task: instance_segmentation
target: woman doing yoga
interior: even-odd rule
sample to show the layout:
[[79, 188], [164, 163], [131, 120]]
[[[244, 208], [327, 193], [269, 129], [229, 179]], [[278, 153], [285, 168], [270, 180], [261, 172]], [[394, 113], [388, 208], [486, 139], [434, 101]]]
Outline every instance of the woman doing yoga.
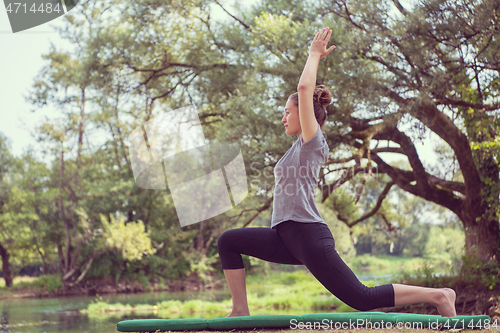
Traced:
[[455, 303], [456, 293], [450, 288], [429, 288], [398, 284], [389, 284], [373, 287], [367, 287], [361, 283], [335, 250], [335, 242], [330, 230], [318, 211], [314, 199], [314, 193], [320, 168], [327, 160], [329, 149], [321, 130], [326, 118], [326, 107], [331, 101], [331, 95], [326, 87], [316, 86], [316, 77], [320, 59], [326, 56], [334, 50], [335, 46], [327, 48], [332, 32], [329, 28], [324, 28], [315, 35], [310, 47], [309, 55], [298, 84], [297, 93], [291, 95], [285, 106], [285, 113], [282, 120], [287, 135], [296, 135], [298, 138], [276, 165], [274, 170], [275, 186], [271, 228], [247, 228], [228, 230], [219, 237], [218, 248], [224, 273], [231, 293], [233, 306], [229, 316], [250, 316], [246, 291], [245, 270], [241, 255], [244, 254], [275, 263], [298, 265], [305, 265], [326, 289], [348, 305], [362, 311], [413, 303], [430, 303], [436, 306], [440, 314], [447, 317], [456, 316]]

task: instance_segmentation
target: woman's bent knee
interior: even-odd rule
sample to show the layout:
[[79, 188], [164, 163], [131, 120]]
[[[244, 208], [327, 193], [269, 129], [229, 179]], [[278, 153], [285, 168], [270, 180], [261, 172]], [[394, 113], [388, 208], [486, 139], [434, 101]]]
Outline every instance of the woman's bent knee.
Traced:
[[226, 231], [219, 236], [217, 243], [219, 254], [221, 250], [222, 249], [227, 249], [228, 246], [234, 241], [234, 237], [236, 229], [232, 229]]

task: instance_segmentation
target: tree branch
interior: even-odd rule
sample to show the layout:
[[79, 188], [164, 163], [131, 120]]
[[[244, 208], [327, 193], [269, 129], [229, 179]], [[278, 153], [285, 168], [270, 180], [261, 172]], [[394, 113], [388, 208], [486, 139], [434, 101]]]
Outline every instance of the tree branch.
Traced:
[[83, 265], [83, 264], [87, 263], [87, 265], [91, 264], [92, 262], [95, 258], [96, 257], [100, 255], [111, 251], [115, 249], [113, 248], [107, 248], [102, 250], [101, 250], [90, 255], [86, 258], [78, 265], [74, 267], [65, 274], [62, 279], [65, 281], [67, 280], [77, 272]]
[[386, 197], [391, 188], [395, 183], [396, 182], [392, 181], [388, 183], [387, 183], [379, 197], [376, 204], [372, 210], [366, 214], [355, 220], [346, 224], [350, 228], [359, 223], [369, 218], [377, 213], [381, 206], [383, 201]]
[[[421, 100], [405, 99], [398, 94], [386, 87], [380, 87], [381, 90], [385, 90], [385, 95], [398, 103], [402, 109], [406, 110], [414, 117], [419, 120], [426, 126], [448, 143], [455, 153], [458, 162], [464, 178], [466, 200], [464, 203], [469, 207], [467, 211], [480, 215], [481, 213], [480, 208], [482, 199], [481, 194], [482, 183], [480, 177], [479, 172], [474, 162], [474, 160], [468, 139], [457, 127], [449, 117], [439, 110], [435, 104]], [[455, 208], [454, 212], [460, 214]], [[425, 198], [429, 196], [421, 196]], [[396, 183], [400, 186], [397, 180]]]
[[236, 17], [227, 11], [218, 0], [214, 0], [227, 14], [238, 22], [242, 25], [247, 29], [250, 29], [250, 26], [248, 25], [240, 19]]
[[385, 215], [385, 214], [381, 212], [377, 212], [377, 216], [378, 214], [383, 220], [387, 226], [387, 230], [390, 232], [392, 232], [396, 229], [397, 230], [389, 221]]
[[[430, 191], [423, 191], [418, 187], [410, 183], [415, 182], [415, 176], [413, 172], [399, 169], [391, 166], [384, 161], [377, 155], [373, 154], [372, 158], [377, 165], [381, 173], [384, 173], [390, 176], [397, 186], [406, 191], [412, 194], [433, 202], [445, 207], [449, 209], [459, 216], [461, 216], [461, 210], [464, 200], [453, 193], [452, 188], [460, 189], [459, 183], [452, 182], [448, 182], [446, 187], [439, 188], [439, 186], [430, 186]], [[435, 177], [433, 179], [436, 185], [445, 184], [446, 181], [442, 180], [438, 181], [439, 178]]]
[[[329, 196], [332, 193], [339, 187], [351, 179], [356, 175], [363, 172], [367, 172], [367, 168], [359, 166], [354, 166], [347, 169], [342, 175], [342, 176], [331, 184], [326, 184], [321, 186], [322, 196], [321, 202], [324, 202]], [[375, 167], [369, 169], [367, 173], [375, 173], [379, 170]]]
[[382, 148], [373, 149], [371, 152], [375, 154], [382, 153], [394, 153], [406, 155], [403, 149], [399, 147], [384, 147]]
[[362, 26], [354, 21], [352, 18], [351, 14], [348, 9], [345, 0], [342, 0], [343, 5], [345, 13], [345, 15], [340, 13], [333, 10], [331, 9], [327, 11], [331, 13], [332, 13], [342, 18], [346, 19], [352, 24], [356, 27], [362, 30], [366, 31], [366, 29]]
[[434, 185], [440, 187], [453, 191], [458, 192], [465, 195], [465, 184], [460, 182], [448, 181], [439, 178], [432, 175], [428, 175], [429, 182]]
[[243, 228], [247, 227], [253, 220], [259, 216], [261, 212], [269, 208], [270, 207], [273, 200], [273, 198], [271, 197], [260, 207], [256, 209], [244, 209], [237, 215], [235, 215], [228, 218], [232, 219], [236, 218], [235, 222], [231, 225], [234, 226], [238, 222], [242, 215], [246, 212], [253, 211], [257, 211], [254, 215], [247, 220], [242, 227]]
[[399, 12], [405, 16], [409, 15], [408, 14], [408, 11], [403, 7], [399, 1], [400, 0], [393, 0], [393, 2], [396, 7], [399, 11]]
[[419, 157], [416, 149], [411, 139], [402, 132], [397, 129], [393, 129], [389, 134], [388, 132], [388, 138], [399, 144], [407, 157], [413, 170], [417, 183], [417, 187], [419, 187], [421, 191], [431, 191], [429, 184], [426, 171]]
[[461, 100], [456, 100], [440, 95], [437, 96], [438, 100], [438, 105], [445, 105], [449, 106], [460, 107], [471, 108], [480, 112], [491, 111], [496, 111], [500, 109], [500, 103], [490, 104], [477, 103], [473, 103]]

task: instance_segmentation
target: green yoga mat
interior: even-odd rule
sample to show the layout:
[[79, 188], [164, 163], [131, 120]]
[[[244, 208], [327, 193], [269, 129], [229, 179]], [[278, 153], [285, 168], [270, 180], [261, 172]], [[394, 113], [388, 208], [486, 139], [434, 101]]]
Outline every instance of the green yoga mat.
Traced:
[[445, 317], [437, 315], [411, 314], [405, 313], [363, 312], [350, 312], [348, 313], [318, 313], [299, 315], [263, 315], [240, 317], [205, 319], [200, 318], [188, 319], [141, 319], [120, 321], [117, 325], [117, 330], [121, 332], [142, 332], [200, 330], [222, 330], [265, 328], [314, 329], [355, 329], [363, 327], [373, 329], [389, 329], [393, 328], [402, 329], [406, 328], [457, 329], [480, 329], [497, 328], [488, 315]]

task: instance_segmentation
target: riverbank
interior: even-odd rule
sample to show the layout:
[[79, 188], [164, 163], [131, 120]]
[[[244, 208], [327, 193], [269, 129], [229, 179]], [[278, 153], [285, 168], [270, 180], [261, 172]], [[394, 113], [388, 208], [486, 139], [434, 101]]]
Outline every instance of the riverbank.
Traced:
[[[250, 311], [252, 315], [267, 314], [291, 314], [313, 312], [349, 312], [356, 311], [334, 297], [312, 277], [310, 273], [303, 271], [295, 272], [272, 272], [267, 275], [256, 275], [247, 277], [247, 286]], [[119, 313], [124, 313], [152, 318], [181, 318], [198, 317], [201, 313], [204, 318], [225, 316], [231, 309], [231, 302], [229, 298], [221, 301], [189, 301], [185, 302], [173, 301], [166, 301], [153, 304], [126, 304], [99, 302], [90, 305], [87, 310], [90, 315], [104, 316]], [[457, 315], [474, 315], [487, 314], [493, 319], [500, 321], [500, 294], [495, 290], [478, 292], [469, 290], [458, 290], [456, 303]], [[412, 305], [377, 309], [372, 311], [415, 313], [438, 315], [437, 309], [433, 306], [428, 304], [416, 304]], [[377, 284], [372, 281], [363, 281], [364, 285], [371, 286]]]
[[[457, 293], [457, 313], [467, 315], [486, 314], [500, 319], [500, 284], [493, 280], [484, 279], [489, 275], [481, 275], [482, 281], [475, 281], [472, 275], [465, 278], [444, 275], [444, 264], [440, 261], [434, 261], [422, 258], [410, 258], [387, 256], [373, 256], [365, 255], [356, 257], [349, 264], [362, 281], [368, 286], [394, 282], [435, 287], [449, 286], [455, 289]], [[114, 294], [126, 294], [152, 292], [168, 292], [214, 290], [222, 290], [227, 288], [224, 278], [221, 274], [213, 273], [205, 277], [205, 283], [197, 279], [171, 280], [164, 279], [158, 280], [151, 279], [131, 280], [121, 279], [117, 282], [112, 278], [90, 279], [75, 287], [63, 287], [59, 277], [54, 275], [46, 275], [38, 278], [18, 277], [14, 278], [14, 287], [8, 288], [2, 286], [0, 277], [0, 299], [33, 298], [74, 296], [80, 295], [87, 296]], [[303, 299], [312, 299], [307, 290], [326, 290], [310, 275], [299, 275], [307, 273], [285, 272], [279, 270], [287, 267], [271, 266], [248, 274], [248, 287], [250, 296], [252, 289], [265, 287], [270, 294], [276, 290], [285, 295], [290, 294], [294, 288], [302, 288]], [[436, 310], [433, 306], [418, 304], [416, 305], [379, 310], [389, 311], [437, 314]], [[271, 307], [285, 310], [287, 306], [276, 305], [275, 301], [280, 303], [280, 295], [276, 295], [260, 305], [265, 309]], [[318, 285], [310, 285], [306, 287], [297, 285], [299, 280], [315, 281]], [[337, 308], [332, 300], [331, 308], [323, 308], [331, 312]], [[160, 308], [159, 304], [150, 304], [151, 311], [155, 305]], [[211, 304], [207, 304], [207, 308], [214, 308]], [[103, 303], [102, 308], [107, 308]], [[293, 302], [292, 297], [288, 300]]]
[[79, 285], [70, 287], [64, 287], [60, 281], [60, 277], [53, 275], [46, 275], [39, 277], [30, 277], [26, 276], [13, 278], [13, 287], [5, 288], [5, 282], [0, 277], [0, 299], [38, 298], [53, 297], [78, 296], [88, 296], [110, 294], [121, 294], [168, 291], [166, 292], [197, 291], [211, 289], [220, 289], [224, 288], [224, 282], [219, 276], [214, 276], [214, 281], [208, 284], [205, 284], [196, 279], [176, 280], [164, 280], [160, 282], [151, 281], [147, 281], [127, 280], [123, 279], [117, 282], [111, 278], [90, 279]]
[[[38, 277], [14, 277], [14, 285], [10, 288], [6, 288], [4, 280], [0, 276], [0, 299], [11, 298], [31, 298], [85, 295], [98, 295], [120, 293], [139, 293], [153, 291], [167, 291], [171, 292], [186, 291], [195, 291], [224, 288], [225, 282], [223, 275], [208, 271], [204, 281], [195, 278], [175, 279], [149, 279], [144, 276], [134, 279], [121, 278], [117, 281], [112, 277], [103, 277], [88, 279], [74, 287], [63, 287], [60, 277], [56, 275], [45, 275]], [[363, 282], [371, 280], [380, 284], [386, 279], [397, 279], [402, 272], [414, 272], [425, 267], [437, 268], [441, 270], [446, 263], [441, 259], [399, 257], [395, 256], [383, 256], [361, 255], [353, 258], [348, 264]], [[274, 270], [293, 270], [301, 268], [288, 266], [288, 267], [262, 262], [260, 267], [249, 269], [249, 276], [256, 275], [263, 275]]]

